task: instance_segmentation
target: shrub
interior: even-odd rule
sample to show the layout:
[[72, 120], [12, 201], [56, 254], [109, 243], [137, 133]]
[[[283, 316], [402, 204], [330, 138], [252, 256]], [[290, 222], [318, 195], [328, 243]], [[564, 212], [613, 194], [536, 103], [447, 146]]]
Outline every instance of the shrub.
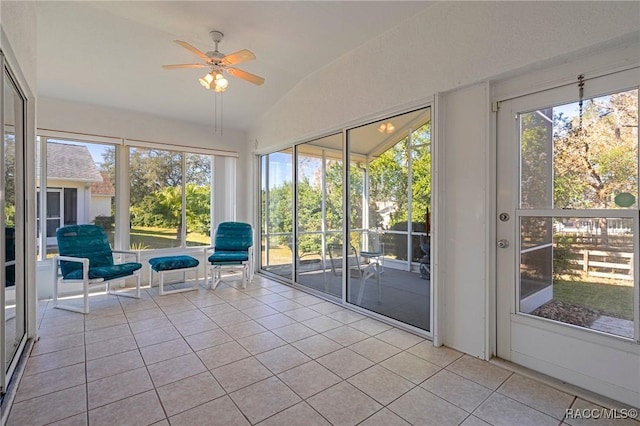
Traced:
[[577, 263], [573, 256], [574, 256], [570, 239], [565, 236], [561, 236], [556, 238], [556, 239], [553, 251], [553, 276], [554, 280], [560, 280], [563, 276], [573, 278], [579, 275], [578, 271], [576, 269]]
[[93, 222], [94, 224], [99, 226], [105, 230], [105, 232], [110, 232], [114, 230], [115, 224], [115, 218], [116, 217], [112, 216], [99, 215], [94, 218]]

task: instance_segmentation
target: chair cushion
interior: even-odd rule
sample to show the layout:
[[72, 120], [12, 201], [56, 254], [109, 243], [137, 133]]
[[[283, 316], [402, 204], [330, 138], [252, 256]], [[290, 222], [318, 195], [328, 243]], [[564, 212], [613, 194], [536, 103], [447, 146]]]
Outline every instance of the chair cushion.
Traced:
[[[112, 252], [108, 238], [103, 229], [96, 225], [84, 224], [63, 227], [57, 230], [56, 234], [58, 243], [59, 252], [61, 256], [66, 256], [88, 258], [90, 263], [90, 269], [97, 267], [106, 267], [114, 265]], [[60, 266], [63, 277], [67, 279], [69, 274], [75, 272], [82, 278], [82, 264], [75, 262], [61, 261]]]
[[231, 264], [238, 264], [248, 260], [248, 251], [234, 251], [220, 250], [216, 250], [213, 254], [208, 257], [208, 261], [212, 264], [224, 264], [222, 263]]
[[236, 250], [247, 251], [253, 244], [253, 235], [251, 225], [247, 223], [239, 222], [222, 222], [217, 226], [214, 242], [215, 250], [232, 251]]
[[[126, 263], [108, 266], [89, 267], [89, 279], [94, 279], [101, 278], [106, 281], [133, 275], [134, 272], [142, 268], [142, 263], [130, 262]], [[63, 276], [64, 279], [73, 279], [82, 280], [82, 269], [76, 269]]]
[[191, 256], [167, 256], [154, 258], [149, 259], [149, 263], [155, 272], [164, 271], [191, 268], [195, 267], [199, 265], [199, 261]]

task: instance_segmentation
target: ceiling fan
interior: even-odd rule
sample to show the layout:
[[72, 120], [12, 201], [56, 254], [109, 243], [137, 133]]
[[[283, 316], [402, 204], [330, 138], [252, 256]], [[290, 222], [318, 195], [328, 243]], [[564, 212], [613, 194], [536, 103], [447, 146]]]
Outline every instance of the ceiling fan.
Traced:
[[248, 72], [230, 66], [257, 59], [251, 51], [245, 49], [226, 55], [218, 51], [218, 45], [225, 36], [221, 31], [210, 31], [210, 35], [215, 44], [215, 50], [204, 53], [187, 42], [179, 40], [174, 40], [174, 42], [188, 50], [206, 62], [205, 63], [185, 64], [165, 65], [161, 66], [166, 69], [201, 68], [210, 68], [210, 72], [200, 79], [200, 83], [207, 89], [213, 89], [217, 92], [224, 92], [228, 85], [228, 81], [224, 78], [223, 71], [233, 76], [257, 85], [262, 85], [264, 82], [264, 78]]

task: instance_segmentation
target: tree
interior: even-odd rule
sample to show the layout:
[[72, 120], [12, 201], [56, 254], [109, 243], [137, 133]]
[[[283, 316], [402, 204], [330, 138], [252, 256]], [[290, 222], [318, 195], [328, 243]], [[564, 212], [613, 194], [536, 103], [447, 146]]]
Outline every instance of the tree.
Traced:
[[623, 192], [637, 193], [638, 148], [637, 144], [638, 106], [637, 90], [633, 90], [593, 99], [585, 101], [583, 116], [570, 119], [557, 117], [554, 141], [554, 188], [555, 208], [614, 208], [614, 196]]
[[15, 204], [16, 200], [15, 187], [16, 172], [15, 167], [15, 139], [13, 134], [6, 134], [4, 144], [4, 174], [5, 216], [5, 226], [15, 226]]
[[[186, 169], [185, 174], [186, 182], [204, 186], [211, 182], [211, 166], [210, 157], [197, 154], [151, 149], [130, 148], [129, 165], [130, 189], [130, 201], [133, 206], [138, 203], [147, 195], [166, 187], [180, 187], [182, 183], [182, 156], [185, 155]], [[109, 147], [103, 154], [103, 161], [101, 165], [101, 171], [106, 172], [110, 179], [115, 183], [115, 147]]]
[[[389, 227], [397, 225], [406, 229], [405, 225], [409, 220], [408, 203], [409, 167], [409, 155], [411, 155], [412, 199], [412, 216], [422, 223], [430, 206], [431, 198], [431, 122], [429, 121], [411, 133], [411, 148], [408, 144], [408, 138], [403, 139], [381, 154], [369, 164], [370, 178], [370, 212], [377, 212], [380, 205], [390, 205], [393, 210], [390, 214]], [[382, 216], [370, 215], [370, 226], [380, 227], [382, 223]]]
[[[182, 231], [182, 199], [181, 188], [171, 187], [167, 187], [148, 195], [137, 205], [131, 207], [132, 224], [136, 226], [176, 228], [177, 239], [181, 239]], [[209, 208], [210, 190], [208, 186], [200, 186], [189, 183], [186, 187], [186, 214], [187, 232], [209, 233], [210, 227], [210, 217]]]
[[[210, 225], [210, 197], [211, 165], [210, 156], [153, 149], [130, 148], [129, 164], [130, 196], [132, 223], [137, 226], [175, 227], [177, 231], [177, 239], [181, 237], [182, 198], [181, 194], [182, 178], [182, 156], [185, 156], [186, 168], [185, 172], [187, 205], [185, 206], [187, 217], [187, 230], [208, 234]], [[101, 169], [115, 183], [115, 147], [109, 147], [103, 154]]]
[[269, 213], [267, 225], [270, 234], [283, 234], [279, 236], [274, 236], [272, 242], [276, 244], [291, 246], [291, 235], [293, 231], [292, 206], [293, 186], [291, 181], [284, 181], [281, 185], [269, 189], [269, 204], [267, 207]]

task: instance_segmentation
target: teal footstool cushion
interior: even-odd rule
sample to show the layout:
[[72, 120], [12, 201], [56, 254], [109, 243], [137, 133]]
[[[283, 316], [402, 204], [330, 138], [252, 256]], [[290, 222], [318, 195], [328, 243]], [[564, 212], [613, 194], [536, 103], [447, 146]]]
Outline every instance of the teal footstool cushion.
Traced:
[[199, 265], [199, 261], [191, 256], [186, 256], [169, 256], [153, 258], [149, 259], [149, 263], [152, 269], [157, 272], [184, 269], [196, 267]]

